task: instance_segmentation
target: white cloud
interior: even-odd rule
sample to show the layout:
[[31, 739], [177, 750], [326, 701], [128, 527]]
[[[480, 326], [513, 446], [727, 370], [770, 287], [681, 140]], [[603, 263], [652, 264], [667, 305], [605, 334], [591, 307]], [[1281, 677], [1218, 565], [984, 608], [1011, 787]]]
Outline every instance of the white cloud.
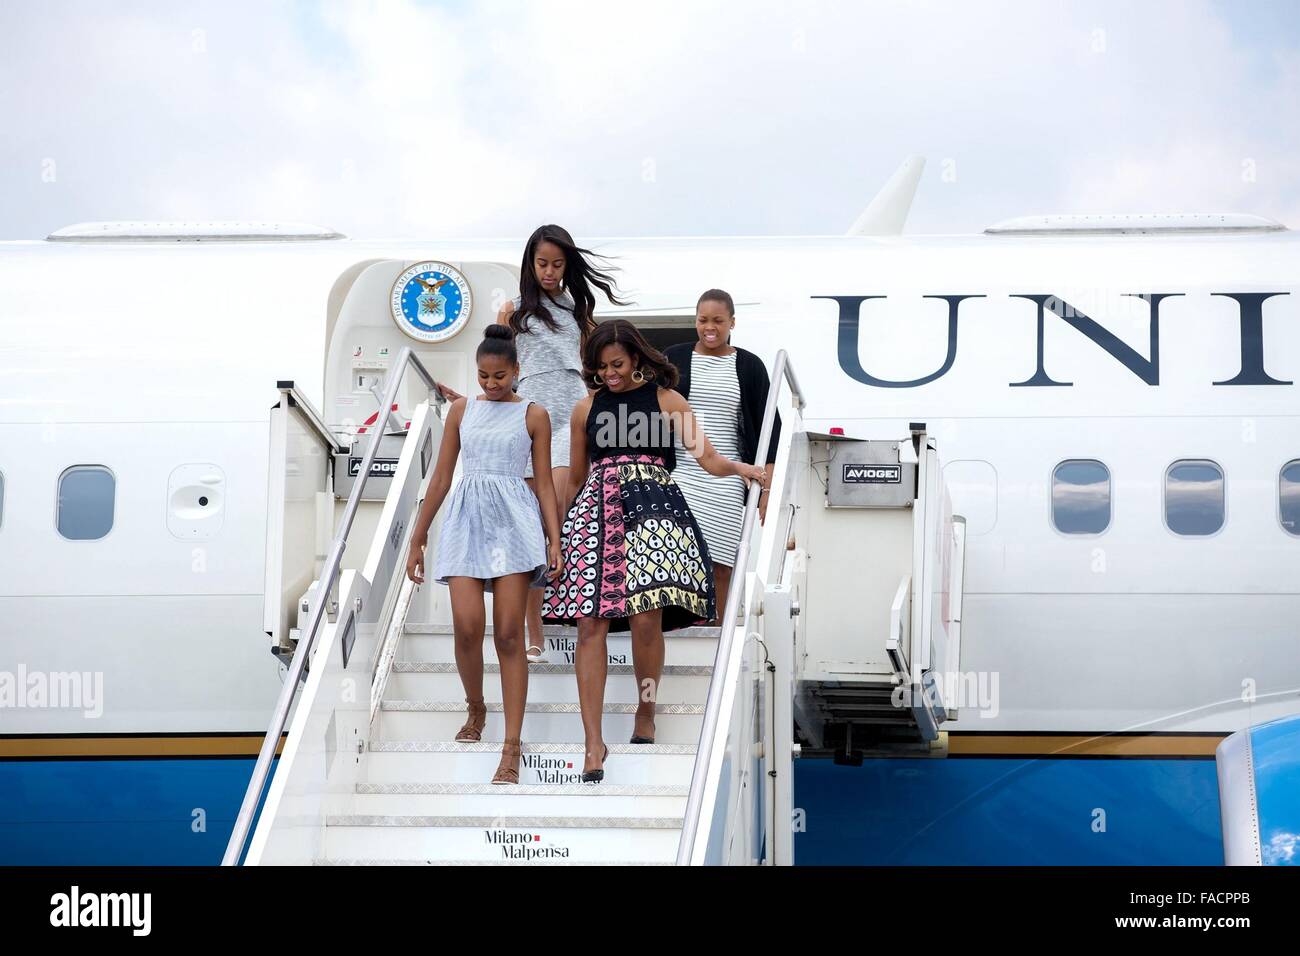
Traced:
[[[840, 232], [904, 156], [919, 151], [930, 159], [909, 227], [914, 232], [974, 231], [996, 219], [1043, 211], [1249, 210], [1300, 224], [1294, 110], [1300, 83], [1296, 37], [1265, 52], [1246, 46], [1205, 3], [1055, 4], [986, 0], [980, 3], [633, 2], [580, 0], [424, 4], [401, 0], [338, 1], [327, 4], [46, 4], [0, 7], [0, 113], [9, 132], [0, 161], [4, 236], [33, 238], [69, 222], [101, 218], [250, 218], [318, 221], [354, 235], [523, 235], [541, 220], [563, 221], [581, 235]], [[56, 161], [57, 181], [41, 182], [44, 159]], [[1240, 173], [1253, 160], [1254, 181]]]

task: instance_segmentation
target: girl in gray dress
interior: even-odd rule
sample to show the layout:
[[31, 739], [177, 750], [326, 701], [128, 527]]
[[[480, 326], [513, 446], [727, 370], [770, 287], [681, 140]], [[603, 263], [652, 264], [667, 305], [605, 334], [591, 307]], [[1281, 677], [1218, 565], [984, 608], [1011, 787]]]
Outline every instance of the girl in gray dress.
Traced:
[[[448, 411], [438, 458], [412, 533], [406, 573], [412, 581], [423, 584], [428, 531], [450, 488], [458, 455], [464, 450], [464, 473], [449, 502], [433, 557], [434, 579], [450, 588], [457, 669], [465, 689], [469, 717], [455, 738], [468, 743], [480, 740], [486, 717], [483, 686], [484, 592], [493, 594], [494, 640], [499, 660], [505, 728], [501, 763], [491, 783], [517, 784], [528, 673], [523, 643], [525, 610], [530, 589], [538, 592], [561, 571], [558, 511], [550, 475], [551, 426], [549, 416], [539, 404], [513, 394], [512, 382], [519, 368], [510, 329], [494, 324], [488, 327], [476, 355], [482, 397], [458, 398]], [[526, 484], [522, 475], [530, 458], [538, 475], [537, 494]]]
[[[569, 468], [570, 419], [574, 406], [590, 393], [583, 379], [582, 347], [595, 325], [593, 285], [613, 304], [627, 304], [618, 298], [610, 272], [592, 266], [596, 254], [577, 246], [568, 231], [552, 223], [536, 229], [526, 244], [521, 267], [520, 294], [500, 309], [497, 322], [513, 330], [520, 366], [517, 394], [544, 407], [551, 419], [550, 482], [558, 509], [564, 505], [558, 499], [567, 487]], [[536, 663], [544, 661], [545, 645], [542, 630], [541, 591], [529, 593], [527, 615], [527, 660]], [[524, 474], [540, 497], [545, 493], [529, 468]]]

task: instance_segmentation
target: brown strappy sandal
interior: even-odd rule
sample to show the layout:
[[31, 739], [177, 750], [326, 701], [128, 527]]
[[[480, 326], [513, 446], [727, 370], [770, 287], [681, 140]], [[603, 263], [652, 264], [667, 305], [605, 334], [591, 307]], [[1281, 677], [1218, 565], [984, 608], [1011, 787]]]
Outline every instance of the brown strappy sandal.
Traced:
[[487, 709], [483, 698], [473, 699], [466, 698], [467, 707], [467, 721], [456, 734], [455, 741], [460, 742], [479, 742], [486, 720]]
[[[519, 772], [518, 768], [521, 752], [521, 747], [519, 739], [508, 739], [503, 742], [501, 762], [491, 782], [495, 785], [517, 785], [519, 781]], [[512, 762], [514, 766], [507, 766], [507, 760]]]

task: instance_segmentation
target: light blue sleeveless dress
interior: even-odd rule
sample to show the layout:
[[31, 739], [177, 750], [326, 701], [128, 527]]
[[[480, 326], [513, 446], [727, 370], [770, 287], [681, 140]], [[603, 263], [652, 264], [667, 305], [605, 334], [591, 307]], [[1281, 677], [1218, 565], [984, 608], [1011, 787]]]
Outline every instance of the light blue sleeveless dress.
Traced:
[[531, 459], [532, 443], [525, 424], [529, 401], [494, 401], [468, 397], [460, 426], [462, 477], [446, 505], [433, 562], [435, 582], [446, 585], [451, 576], [465, 576], [485, 580], [485, 591], [492, 592], [495, 577], [522, 572], [533, 573], [531, 587], [544, 587], [548, 560], [538, 499], [523, 479], [525, 464]]

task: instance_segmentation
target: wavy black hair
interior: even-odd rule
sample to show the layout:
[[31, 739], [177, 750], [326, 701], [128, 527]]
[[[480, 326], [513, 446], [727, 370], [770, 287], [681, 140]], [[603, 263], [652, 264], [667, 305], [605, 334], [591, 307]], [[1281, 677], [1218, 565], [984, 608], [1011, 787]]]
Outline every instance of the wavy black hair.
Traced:
[[580, 342], [584, 343], [595, 328], [593, 286], [600, 290], [612, 305], [629, 305], [618, 296], [612, 272], [609, 268], [597, 268], [590, 260], [606, 258], [577, 245], [567, 230], [555, 224], [546, 224], [537, 228], [528, 239], [522, 258], [520, 282], [520, 306], [511, 314], [510, 327], [516, 334], [527, 333], [531, 317], [539, 318], [552, 332], [560, 327], [543, 300], [551, 299], [537, 280], [533, 263], [541, 242], [550, 242], [563, 250], [565, 261], [563, 284], [574, 303], [573, 313], [580, 330]]
[[597, 389], [604, 388], [603, 382], [597, 380], [601, 351], [610, 344], [620, 344], [626, 349], [646, 378], [656, 381], [660, 387], [674, 388], [679, 382], [679, 370], [664, 354], [649, 344], [633, 324], [625, 319], [612, 319], [600, 323], [587, 339], [583, 351], [583, 376], [589, 387]]

